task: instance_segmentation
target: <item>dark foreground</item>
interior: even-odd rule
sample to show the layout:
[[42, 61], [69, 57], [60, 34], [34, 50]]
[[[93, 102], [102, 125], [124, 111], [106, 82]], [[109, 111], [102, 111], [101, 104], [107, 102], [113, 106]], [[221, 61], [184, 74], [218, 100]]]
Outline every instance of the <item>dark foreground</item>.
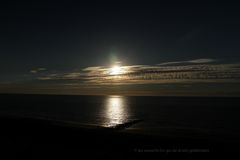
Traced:
[[[1, 156], [6, 156], [10, 158], [17, 158], [21, 157], [39, 159], [48, 159], [64, 157], [68, 158], [80, 158], [84, 156], [92, 157], [113, 158], [120, 158], [126, 156], [134, 157], [149, 154], [163, 155], [174, 154], [221, 154], [237, 153], [239, 148], [239, 138], [231, 142], [223, 140], [227, 137], [211, 137], [200, 138], [176, 137], [168, 136], [170, 137], [153, 136], [134, 133], [128, 133], [112, 129], [102, 128], [96, 128], [76, 127], [61, 123], [46, 120], [26, 118], [19, 118], [1, 117], [1, 147], [5, 148], [1, 151]], [[223, 141], [217, 141], [217, 139], [221, 138]]]

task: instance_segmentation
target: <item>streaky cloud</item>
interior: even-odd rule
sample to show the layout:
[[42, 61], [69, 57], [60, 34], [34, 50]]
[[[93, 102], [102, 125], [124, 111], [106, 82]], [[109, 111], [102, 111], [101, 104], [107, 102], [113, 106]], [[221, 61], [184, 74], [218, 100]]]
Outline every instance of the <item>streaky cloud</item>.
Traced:
[[31, 73], [35, 74], [40, 72], [48, 70], [45, 68], [41, 67], [39, 68], [38, 68], [30, 70], [30, 74]]
[[190, 63], [211, 63], [217, 61], [213, 59], [197, 59], [188, 61]]
[[39, 80], [55, 80], [64, 81], [64, 83], [80, 83], [86, 85], [119, 85], [142, 84], [156, 84], [179, 83], [230, 83], [236, 83], [240, 82], [240, 64], [236, 63], [229, 64], [221, 63], [211, 63], [217, 61], [212, 59], [195, 59], [195, 60], [175, 62], [168, 62], [155, 65], [138, 65], [120, 66], [126, 71], [120, 75], [109, 75], [109, 67], [105, 66], [92, 66], [82, 69], [77, 72], [69, 72], [63, 73], [47, 74], [43, 76], [38, 77]]
[[176, 65], [183, 64], [181, 65], [188, 64], [203, 64], [215, 62], [217, 61], [214, 59], [207, 58], [203, 58], [201, 59], [197, 59], [186, 61], [180, 61], [170, 62], [166, 62], [158, 64], [160, 66], [172, 65]]

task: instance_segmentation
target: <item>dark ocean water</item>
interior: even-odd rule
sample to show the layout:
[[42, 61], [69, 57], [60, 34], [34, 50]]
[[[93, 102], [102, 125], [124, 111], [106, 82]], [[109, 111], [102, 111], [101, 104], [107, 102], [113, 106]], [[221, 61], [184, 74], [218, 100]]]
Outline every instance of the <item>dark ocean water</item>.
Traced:
[[116, 125], [126, 123], [130, 121], [140, 119], [142, 121], [126, 129], [126, 131], [135, 131], [150, 134], [175, 134], [184, 135], [190, 133], [192, 136], [200, 133], [236, 136], [240, 134], [240, 102], [239, 98], [224, 98], [188, 97], [144, 97], [110, 96], [64, 96], [42, 95], [1, 95], [1, 101], [0, 110], [1, 114], [11, 114], [51, 119], [72, 122], [79, 124], [89, 125], [94, 126], [113, 127]]

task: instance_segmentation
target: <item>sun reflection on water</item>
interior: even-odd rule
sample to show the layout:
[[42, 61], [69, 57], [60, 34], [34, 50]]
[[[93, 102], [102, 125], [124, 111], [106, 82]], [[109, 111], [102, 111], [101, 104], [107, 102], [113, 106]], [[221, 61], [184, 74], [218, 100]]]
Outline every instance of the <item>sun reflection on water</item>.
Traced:
[[103, 113], [105, 118], [103, 126], [104, 125], [106, 127], [113, 127], [119, 124], [121, 124], [127, 121], [128, 115], [127, 107], [126, 105], [126, 101], [124, 97], [120, 96], [110, 96], [108, 97], [107, 98], [104, 107], [104, 113]]

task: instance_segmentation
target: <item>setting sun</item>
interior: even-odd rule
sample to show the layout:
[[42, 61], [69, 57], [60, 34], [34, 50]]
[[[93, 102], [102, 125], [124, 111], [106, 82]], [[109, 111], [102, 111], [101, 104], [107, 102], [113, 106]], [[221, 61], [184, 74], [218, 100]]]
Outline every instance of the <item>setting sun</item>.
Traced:
[[119, 66], [112, 66], [114, 67], [110, 68], [110, 75], [117, 75], [122, 74], [123, 71], [121, 67]]

